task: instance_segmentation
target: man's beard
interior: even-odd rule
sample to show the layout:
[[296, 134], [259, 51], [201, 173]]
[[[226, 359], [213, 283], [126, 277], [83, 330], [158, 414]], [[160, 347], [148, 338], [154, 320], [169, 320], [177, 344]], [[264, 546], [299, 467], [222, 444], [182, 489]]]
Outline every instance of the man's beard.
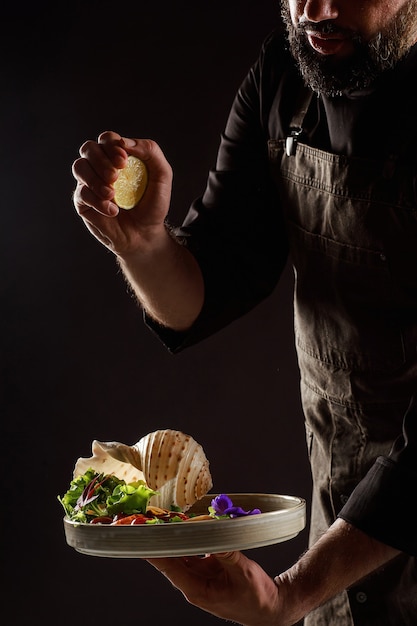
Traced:
[[[305, 30], [306, 23], [296, 26], [292, 23], [288, 4], [288, 0], [281, 0], [281, 11], [286, 28], [291, 52], [298, 64], [302, 75], [307, 85], [315, 91], [331, 97], [340, 95], [344, 92], [365, 89], [374, 83], [377, 78], [386, 71], [392, 69], [405, 54], [415, 40], [417, 0], [411, 0], [401, 8], [384, 30], [373, 39], [366, 42], [357, 34], [353, 34], [351, 40], [354, 46], [354, 51], [352, 55], [343, 59], [335, 59], [330, 55], [320, 55], [309, 44]], [[318, 32], [330, 34], [339, 30], [333, 24], [331, 20], [308, 25]]]

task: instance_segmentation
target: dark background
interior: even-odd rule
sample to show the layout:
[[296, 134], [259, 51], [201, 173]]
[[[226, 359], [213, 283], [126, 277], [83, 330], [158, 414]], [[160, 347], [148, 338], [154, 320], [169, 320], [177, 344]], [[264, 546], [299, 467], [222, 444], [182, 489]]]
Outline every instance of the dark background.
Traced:
[[[171, 222], [180, 222], [193, 198], [202, 192], [235, 91], [257, 55], [262, 41], [278, 20], [278, 3], [273, 0], [212, 0], [208, 2], [123, 2], [36, 3], [36, 9], [9, 6], [3, 13], [1, 48], [0, 148], [1, 152], [0, 272], [1, 288], [1, 396], [2, 520], [3, 607], [8, 606], [10, 626], [141, 623], [219, 624], [219, 620], [187, 604], [162, 576], [141, 560], [106, 559], [81, 555], [66, 544], [58, 495], [67, 490], [76, 458], [90, 455], [92, 439], [132, 444], [145, 434], [160, 428], [175, 428], [191, 434], [203, 447], [210, 461], [215, 492], [269, 492], [303, 496], [310, 503], [310, 486], [292, 328], [292, 275], [288, 268], [274, 294], [253, 312], [203, 343], [172, 357], [143, 324], [138, 307], [128, 293], [113, 256], [91, 237], [73, 209], [71, 165], [81, 144], [108, 128], [132, 137], [150, 137], [159, 142], [174, 170]], [[292, 564], [307, 545], [307, 529], [291, 541], [247, 552], [273, 576]]]

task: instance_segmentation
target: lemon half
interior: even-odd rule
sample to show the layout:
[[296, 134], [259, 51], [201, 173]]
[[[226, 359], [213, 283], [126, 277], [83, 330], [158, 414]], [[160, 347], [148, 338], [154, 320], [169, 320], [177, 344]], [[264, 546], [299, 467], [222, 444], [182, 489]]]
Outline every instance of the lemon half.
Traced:
[[144, 163], [137, 157], [129, 155], [126, 166], [119, 171], [118, 179], [113, 184], [115, 192], [114, 201], [121, 209], [132, 209], [138, 204], [144, 193], [147, 185], [148, 178], [147, 169]]

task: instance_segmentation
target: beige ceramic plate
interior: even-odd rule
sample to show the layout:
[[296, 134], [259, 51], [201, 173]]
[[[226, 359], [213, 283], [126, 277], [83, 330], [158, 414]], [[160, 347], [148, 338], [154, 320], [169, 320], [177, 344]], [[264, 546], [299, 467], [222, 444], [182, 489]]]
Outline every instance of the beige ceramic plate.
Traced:
[[[156, 525], [115, 526], [92, 524], [77, 524], [64, 518], [64, 526], [67, 544], [81, 553], [93, 556], [124, 558], [142, 558], [197, 555], [234, 550], [246, 550], [279, 543], [294, 538], [306, 525], [306, 504], [304, 499], [287, 495], [241, 493], [243, 494], [229, 494], [235, 506], [239, 506], [246, 510], [259, 508], [263, 513], [232, 519], [182, 522]], [[211, 501], [217, 494], [208, 494], [190, 510], [198, 514], [206, 513]]]

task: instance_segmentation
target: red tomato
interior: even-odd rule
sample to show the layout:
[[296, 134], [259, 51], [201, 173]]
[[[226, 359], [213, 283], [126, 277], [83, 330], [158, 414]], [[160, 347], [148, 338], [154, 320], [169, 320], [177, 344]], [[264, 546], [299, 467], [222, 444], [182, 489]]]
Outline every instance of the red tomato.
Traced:
[[136, 515], [131, 517], [135, 518], [131, 521], [131, 525], [145, 524], [146, 522], [149, 518], [143, 515]]

